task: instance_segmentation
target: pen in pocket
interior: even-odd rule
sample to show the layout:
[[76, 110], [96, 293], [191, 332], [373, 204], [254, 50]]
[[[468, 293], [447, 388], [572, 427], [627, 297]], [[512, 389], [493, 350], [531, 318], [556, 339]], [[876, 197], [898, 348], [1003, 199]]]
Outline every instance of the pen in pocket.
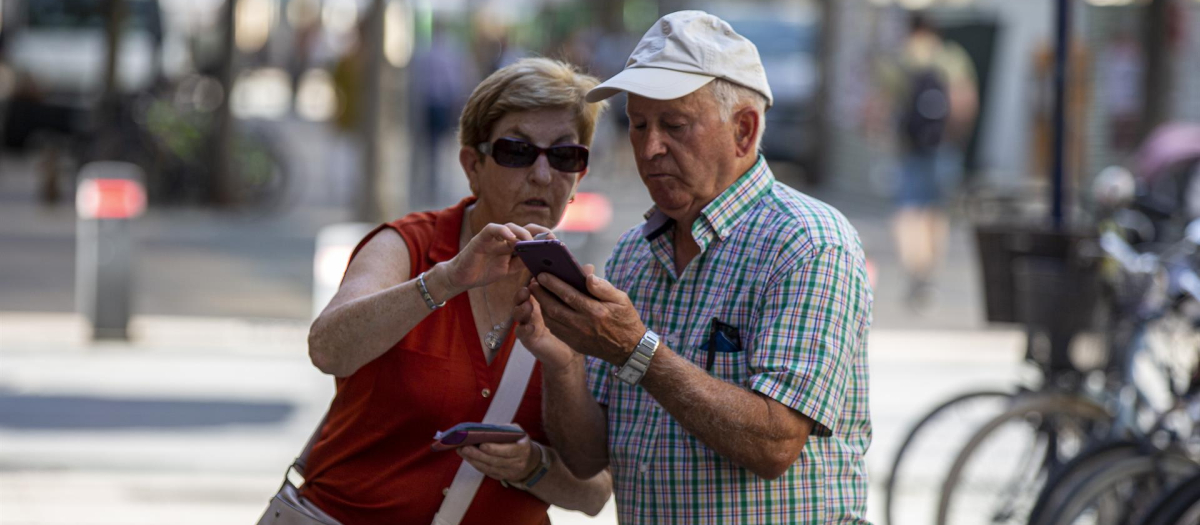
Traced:
[[715, 358], [717, 353], [736, 353], [742, 350], [739, 330], [734, 326], [720, 321], [719, 317], [713, 317], [710, 322], [710, 328], [707, 341], [706, 371], [712, 372], [715, 365]]
[[707, 349], [706, 371], [711, 372], [714, 364], [716, 349], [716, 342], [714, 339], [717, 332], [717, 328], [718, 318], [714, 316], [711, 320], [710, 325], [710, 329], [707, 341], [708, 351]]

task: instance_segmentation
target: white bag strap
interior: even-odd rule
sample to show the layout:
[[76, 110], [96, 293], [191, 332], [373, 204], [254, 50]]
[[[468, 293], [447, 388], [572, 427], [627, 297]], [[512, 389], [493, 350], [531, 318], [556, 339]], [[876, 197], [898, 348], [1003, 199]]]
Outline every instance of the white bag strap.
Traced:
[[[482, 422], [492, 424], [506, 424], [510, 423], [523, 397], [536, 360], [520, 341], [516, 340], [512, 349], [498, 389]], [[447, 495], [433, 521], [433, 525], [459, 525], [483, 480], [484, 475], [464, 460], [461, 464], [450, 487]]]

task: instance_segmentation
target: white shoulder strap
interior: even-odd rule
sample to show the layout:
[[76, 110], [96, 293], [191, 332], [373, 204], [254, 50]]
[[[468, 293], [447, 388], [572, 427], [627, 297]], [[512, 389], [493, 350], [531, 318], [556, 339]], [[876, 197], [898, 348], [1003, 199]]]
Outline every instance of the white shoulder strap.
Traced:
[[[516, 340], [510, 354], [496, 394], [482, 422], [493, 424], [505, 424], [510, 423], [523, 397], [536, 360], [520, 341]], [[447, 495], [433, 521], [433, 525], [459, 525], [485, 476], [464, 460], [450, 487]]]

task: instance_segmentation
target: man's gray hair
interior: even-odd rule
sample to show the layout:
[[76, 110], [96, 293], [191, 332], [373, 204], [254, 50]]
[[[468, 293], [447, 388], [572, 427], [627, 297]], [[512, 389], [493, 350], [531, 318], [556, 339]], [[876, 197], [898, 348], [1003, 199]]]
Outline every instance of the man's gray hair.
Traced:
[[735, 111], [744, 105], [749, 104], [756, 110], [759, 116], [758, 132], [755, 145], [755, 150], [761, 153], [761, 145], [766, 126], [765, 113], [767, 104], [766, 98], [759, 93], [750, 89], [720, 78], [716, 78], [708, 84], [708, 88], [718, 103], [721, 122], [728, 122]]

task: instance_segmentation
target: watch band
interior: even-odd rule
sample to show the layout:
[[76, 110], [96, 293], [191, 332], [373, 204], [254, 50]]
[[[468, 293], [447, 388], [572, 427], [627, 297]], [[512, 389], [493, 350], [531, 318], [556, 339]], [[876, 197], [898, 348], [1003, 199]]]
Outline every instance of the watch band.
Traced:
[[446, 300], [440, 303], [435, 303], [427, 288], [424, 278], [426, 272], [422, 272], [418, 275], [417, 279], [420, 291], [425, 302], [430, 310], [436, 310], [442, 307], [446, 304]]
[[614, 372], [618, 379], [632, 386], [637, 386], [643, 378], [660, 343], [660, 338], [654, 331], [647, 330], [624, 365]]
[[524, 479], [519, 481], [502, 481], [502, 485], [510, 486], [527, 491], [540, 481], [548, 473], [552, 460], [546, 447], [538, 443], [531, 440], [531, 444], [539, 449], [540, 455], [539, 463], [532, 473]]

